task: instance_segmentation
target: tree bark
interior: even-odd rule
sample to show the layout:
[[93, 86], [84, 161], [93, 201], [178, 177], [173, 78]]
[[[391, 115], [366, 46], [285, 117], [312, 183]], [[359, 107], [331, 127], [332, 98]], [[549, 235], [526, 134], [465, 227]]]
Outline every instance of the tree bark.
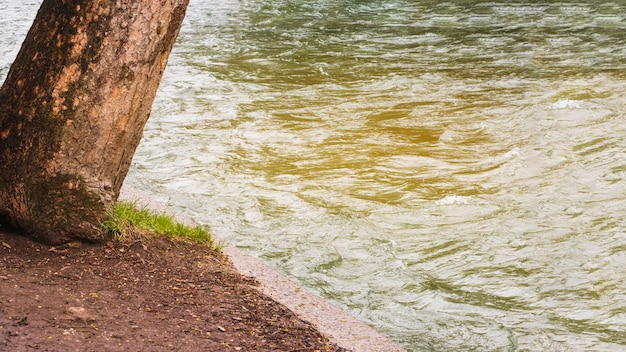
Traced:
[[34, 22], [0, 91], [0, 215], [12, 225], [36, 239], [53, 245], [75, 239], [98, 241], [105, 239], [100, 224], [108, 208], [117, 198], [150, 111], [166, 62], [182, 23], [189, 0], [44, 0]]

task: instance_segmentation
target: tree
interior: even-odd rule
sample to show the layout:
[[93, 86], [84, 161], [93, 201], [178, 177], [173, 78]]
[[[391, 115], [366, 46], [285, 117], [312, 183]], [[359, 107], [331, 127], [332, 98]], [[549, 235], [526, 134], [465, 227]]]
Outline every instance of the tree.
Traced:
[[99, 241], [104, 239], [100, 224], [109, 206], [116, 200], [151, 110], [153, 100], [170, 52], [181, 26], [189, 0], [44, 0], [29, 32], [0, 90], [0, 216], [7, 222], [35, 239], [52, 244], [64, 243], [72, 239]]

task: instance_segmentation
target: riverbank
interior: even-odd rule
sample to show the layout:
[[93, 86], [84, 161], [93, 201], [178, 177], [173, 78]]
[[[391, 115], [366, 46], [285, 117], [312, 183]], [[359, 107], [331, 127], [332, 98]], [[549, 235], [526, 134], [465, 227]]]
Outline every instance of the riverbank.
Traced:
[[52, 247], [33, 242], [17, 234], [0, 231], [0, 350], [7, 351], [220, 351], [346, 351], [330, 342], [310, 324], [300, 319], [286, 308], [259, 292], [256, 281], [237, 273], [224, 255], [204, 245], [173, 240], [163, 237], [146, 236], [130, 243], [111, 242], [103, 245], [77, 244]]
[[[0, 350], [23, 351], [37, 350], [52, 351], [87, 351], [91, 350], [124, 351], [130, 350], [179, 351], [403, 351], [399, 347], [344, 312], [294, 284], [270, 268], [230, 246], [225, 247], [224, 253], [216, 252], [207, 246], [159, 237], [146, 236], [127, 243], [112, 242], [102, 245], [73, 243], [69, 245], [53, 247], [46, 246], [0, 228]], [[164, 210], [139, 192], [125, 188], [124, 198], [137, 200], [160, 211]]]
[[[247, 277], [253, 278], [259, 283], [257, 287], [260, 292], [286, 307], [301, 319], [311, 323], [325, 336], [329, 338], [331, 342], [348, 350], [359, 352], [401, 352], [406, 351], [390, 340], [356, 318], [313, 293], [301, 287], [257, 258], [250, 255], [226, 242], [222, 242], [223, 246], [222, 250], [239, 273]], [[141, 191], [128, 186], [123, 185], [121, 197], [123, 199], [136, 201], [141, 205], [159, 212], [165, 212], [175, 216], [178, 221], [190, 224], [191, 220], [183, 217], [155, 201]], [[214, 239], [219, 242], [219, 238]]]

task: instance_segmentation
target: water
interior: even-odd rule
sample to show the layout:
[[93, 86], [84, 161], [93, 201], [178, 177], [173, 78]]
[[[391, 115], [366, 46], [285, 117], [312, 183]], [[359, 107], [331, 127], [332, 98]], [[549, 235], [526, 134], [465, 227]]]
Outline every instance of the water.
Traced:
[[[213, 232], [260, 257], [299, 282], [342, 307], [412, 351], [626, 351], [626, 262], [625, 199], [626, 3], [619, 1], [314, 1], [192, 0], [184, 27], [172, 57], [127, 181], [212, 228]], [[0, 74], [5, 75], [37, 7], [36, 1], [14, 5], [0, 0], [0, 11], [11, 14], [0, 19]]]

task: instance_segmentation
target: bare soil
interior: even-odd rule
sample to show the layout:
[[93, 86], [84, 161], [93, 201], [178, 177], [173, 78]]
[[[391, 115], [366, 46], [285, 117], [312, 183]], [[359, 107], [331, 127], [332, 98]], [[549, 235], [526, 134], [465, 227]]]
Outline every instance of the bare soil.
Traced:
[[285, 307], [257, 291], [255, 281], [236, 272], [226, 257], [205, 245], [149, 236], [127, 243], [111, 242], [104, 244], [71, 243], [60, 247], [50, 247], [0, 229], [0, 351], [347, 351], [331, 343], [310, 324], [300, 319]]

